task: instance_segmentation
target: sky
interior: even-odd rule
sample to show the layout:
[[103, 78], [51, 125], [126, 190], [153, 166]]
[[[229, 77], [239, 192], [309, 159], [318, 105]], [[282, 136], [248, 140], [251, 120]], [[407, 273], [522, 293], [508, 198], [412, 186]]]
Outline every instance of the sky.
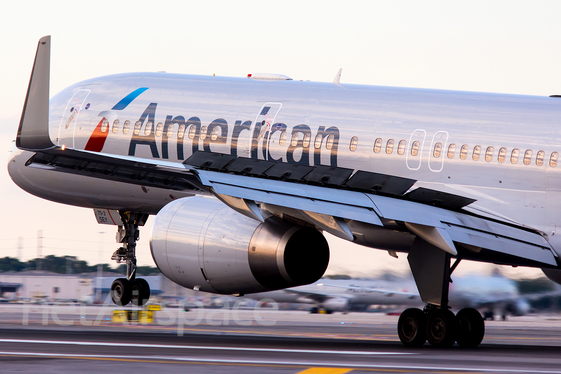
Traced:
[[[295, 79], [330, 82], [342, 67], [341, 83], [345, 83], [539, 95], [561, 94], [561, 29], [559, 25], [560, 1], [539, 1], [344, 1], [166, 1], [22, 1], [3, 6], [3, 20], [0, 25], [0, 144], [5, 150], [0, 161], [6, 164], [8, 150], [17, 130], [38, 39], [45, 35], [52, 35], [51, 68], [51, 95], [76, 82], [101, 75], [142, 71], [244, 77], [249, 73], [280, 73]], [[42, 255], [74, 255], [91, 263], [107, 262], [115, 248], [115, 227], [98, 225], [91, 210], [52, 203], [29, 195], [12, 183], [4, 165], [0, 170], [0, 256], [11, 256], [26, 260]], [[359, 247], [329, 236], [333, 255], [328, 272], [367, 276], [382, 271], [406, 271], [408, 267], [404, 254], [395, 260], [385, 252]], [[154, 265], [148, 249], [150, 221], [142, 231], [138, 249], [138, 262], [142, 265]], [[494, 267], [486, 264], [467, 263], [459, 266], [458, 272], [490, 272]], [[500, 267], [509, 276], [538, 276], [540, 271]], [[39, 252], [37, 236], [42, 238]]]

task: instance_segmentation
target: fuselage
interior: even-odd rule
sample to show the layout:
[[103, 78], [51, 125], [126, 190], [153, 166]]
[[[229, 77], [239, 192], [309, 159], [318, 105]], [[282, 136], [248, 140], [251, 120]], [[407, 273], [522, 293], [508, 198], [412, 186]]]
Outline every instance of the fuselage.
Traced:
[[[268, 81], [248, 79], [190, 76], [162, 73], [133, 73], [96, 78], [76, 84], [60, 92], [50, 100], [49, 132], [54, 144], [71, 148], [171, 162], [182, 163], [198, 150], [304, 165], [324, 165], [386, 174], [418, 180], [415, 185], [472, 198], [478, 200], [465, 208], [481, 214], [524, 224], [546, 233], [553, 247], [561, 249], [561, 243], [555, 235], [556, 225], [561, 225], [560, 195], [561, 189], [561, 167], [558, 163], [558, 154], [561, 150], [560, 133], [561, 99], [556, 98], [353, 85], [338, 86], [333, 84], [296, 81]], [[190, 195], [189, 191], [171, 193], [165, 189], [149, 188], [74, 175], [54, 175], [47, 170], [24, 168], [25, 161], [33, 154], [13, 149], [9, 165], [10, 175], [20, 187], [38, 196], [63, 203], [87, 207], [142, 211], [153, 214], [174, 198]]]

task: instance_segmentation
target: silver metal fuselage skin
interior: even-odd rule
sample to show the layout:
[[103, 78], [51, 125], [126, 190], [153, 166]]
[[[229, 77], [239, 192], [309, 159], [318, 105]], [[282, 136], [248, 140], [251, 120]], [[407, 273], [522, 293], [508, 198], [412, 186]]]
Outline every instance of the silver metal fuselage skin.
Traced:
[[[416, 179], [415, 185], [472, 198], [478, 200], [465, 208], [480, 214], [517, 222], [544, 232], [555, 249], [561, 250], [561, 239], [554, 233], [561, 222], [561, 164], [551, 168], [549, 162], [552, 152], [561, 152], [561, 99], [557, 98], [354, 85], [342, 85], [296, 81], [264, 81], [249, 79], [191, 76], [161, 73], [133, 73], [96, 78], [73, 85], [54, 96], [50, 102], [50, 135], [54, 144], [84, 150], [101, 119], [108, 119], [108, 127], [104, 134], [103, 153], [181, 163], [191, 155], [194, 149], [309, 165], [322, 164]], [[178, 192], [43, 170], [23, 166], [32, 153], [13, 148], [8, 168], [12, 178], [23, 190], [50, 200], [78, 206], [139, 211], [154, 214], [171, 200], [192, 194], [188, 191]], [[269, 139], [261, 138], [253, 155], [250, 148], [255, 122], [270, 121], [273, 131]], [[153, 133], [159, 124], [176, 123], [170, 138]], [[337, 135], [334, 148], [326, 149], [327, 137], [329, 133]], [[192, 140], [189, 136], [189, 123], [201, 120]], [[182, 117], [186, 122], [184, 138], [177, 139]], [[419, 154], [413, 157], [410, 145], [419, 140]], [[501, 147], [507, 148], [504, 162], [498, 162], [498, 152]], [[512, 149], [520, 149], [517, 163], [510, 162]], [[537, 166], [536, 156], [540, 150], [545, 153], [543, 165]], [[479, 160], [472, 159], [475, 145], [482, 147]], [[460, 149], [465, 143], [468, 147], [467, 158], [459, 158]], [[434, 157], [435, 143], [442, 143], [440, 158]], [[526, 150], [533, 151], [528, 166], [523, 161]], [[397, 152], [400, 140], [407, 141], [403, 154]], [[494, 147], [490, 162], [485, 159], [487, 147]], [[373, 151], [377, 138], [382, 138], [380, 152]], [[138, 135], [134, 135], [134, 123], [142, 120]], [[448, 158], [449, 144], [455, 144], [455, 154]], [[123, 123], [129, 120], [130, 132], [123, 134]], [[395, 142], [391, 154], [386, 142], [391, 139]], [[147, 88], [135, 97], [129, 95], [140, 88]], [[287, 131], [286, 142], [281, 143], [282, 130]], [[236, 127], [239, 134], [237, 143], [232, 141]], [[275, 113], [262, 114], [266, 105]], [[119, 119], [119, 127], [113, 132], [114, 119]], [[297, 133], [296, 143], [291, 144], [293, 131]], [[152, 131], [146, 131], [147, 122], [152, 122]], [[238, 131], [244, 123], [251, 128]], [[356, 136], [356, 150], [350, 150]], [[207, 132], [200, 134], [205, 125]]]

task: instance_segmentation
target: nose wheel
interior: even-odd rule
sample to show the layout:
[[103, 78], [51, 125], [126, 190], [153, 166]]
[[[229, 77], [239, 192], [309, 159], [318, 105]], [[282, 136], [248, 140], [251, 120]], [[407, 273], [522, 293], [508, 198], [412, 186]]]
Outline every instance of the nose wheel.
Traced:
[[113, 281], [111, 288], [111, 297], [113, 302], [117, 305], [124, 306], [132, 302], [133, 305], [141, 306], [146, 304], [150, 297], [150, 288], [148, 282], [144, 279], [140, 278], [130, 281], [125, 278], [118, 278]]
[[110, 294], [113, 302], [117, 305], [124, 306], [132, 302], [133, 305], [141, 306], [146, 304], [150, 297], [150, 288], [148, 282], [144, 279], [140, 278], [136, 279], [136, 256], [135, 252], [136, 246], [136, 242], [139, 238], [139, 226], [143, 226], [148, 216], [146, 214], [127, 212], [119, 212], [123, 226], [119, 226], [117, 236], [117, 241], [123, 246], [113, 253], [112, 259], [119, 263], [127, 263], [127, 277], [115, 279], [112, 284]]

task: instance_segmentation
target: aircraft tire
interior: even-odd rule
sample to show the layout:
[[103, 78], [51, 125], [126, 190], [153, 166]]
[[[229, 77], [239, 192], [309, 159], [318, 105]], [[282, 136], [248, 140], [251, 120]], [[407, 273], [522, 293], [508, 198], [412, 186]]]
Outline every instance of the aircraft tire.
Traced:
[[420, 347], [426, 342], [426, 316], [422, 310], [415, 308], [410, 308], [402, 312], [398, 321], [398, 336], [403, 345], [410, 347]]
[[458, 321], [454, 313], [446, 309], [435, 309], [430, 312], [427, 319], [426, 329], [427, 339], [432, 346], [441, 348], [450, 347], [455, 343], [456, 339]]
[[459, 328], [457, 338], [457, 343], [464, 348], [474, 348], [478, 346], [483, 339], [485, 332], [485, 324], [482, 316], [476, 309], [470, 308], [464, 308], [459, 311], [456, 316], [458, 320]]
[[127, 305], [131, 301], [132, 295], [131, 285], [129, 281], [125, 278], [118, 278], [113, 281], [111, 286], [111, 290], [110, 292], [112, 300], [115, 304], [119, 306], [123, 306]]
[[319, 309], [317, 307], [313, 307], [310, 309], [310, 313], [313, 314], [317, 314], [319, 313]]
[[139, 278], [134, 281], [128, 283], [131, 283], [131, 301], [133, 305], [140, 306], [145, 305], [148, 301], [150, 297], [150, 288], [148, 283], [144, 278]]

